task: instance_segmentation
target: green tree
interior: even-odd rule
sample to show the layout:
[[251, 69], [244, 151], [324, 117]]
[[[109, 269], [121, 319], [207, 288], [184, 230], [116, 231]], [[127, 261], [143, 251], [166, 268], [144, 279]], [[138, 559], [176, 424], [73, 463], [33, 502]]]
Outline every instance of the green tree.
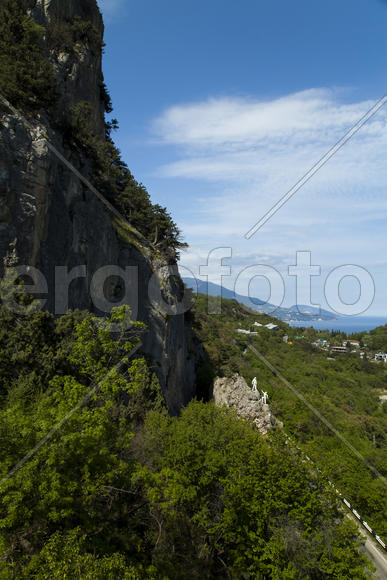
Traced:
[[151, 539], [153, 543], [153, 565], [168, 578], [186, 578], [196, 576], [202, 578], [319, 578], [328, 574], [334, 578], [367, 578], [364, 570], [365, 560], [357, 550], [356, 529], [344, 522], [333, 494], [327, 490], [325, 480], [311, 473], [279, 438], [266, 442], [253, 426], [238, 418], [229, 410], [216, 408], [213, 404], [193, 402], [182, 413], [178, 420], [152, 412], [146, 420], [142, 464], [135, 478], [144, 484], [148, 499], [150, 516], [156, 523]]
[[[99, 557], [87, 551], [87, 539], [78, 527], [67, 533], [54, 533], [40, 553], [32, 558], [30, 563], [21, 571], [21, 578], [34, 578], [38, 580], [45, 580], [52, 577], [58, 580], [76, 579], [91, 580], [140, 580], [143, 574], [133, 566], [128, 565], [123, 554], [115, 553], [109, 556]], [[8, 571], [12, 574], [12, 567], [8, 567]]]
[[[146, 388], [151, 378], [144, 359], [130, 360], [130, 355], [139, 339], [132, 335], [143, 328], [142, 324], [130, 322], [128, 308], [113, 309], [110, 317], [102, 322], [87, 316], [76, 325], [70, 357], [72, 375], [55, 375], [42, 392], [36, 393], [28, 406], [22, 398], [15, 397], [0, 411], [0, 448], [1, 464], [0, 487], [1, 500], [0, 523], [0, 547], [5, 567], [14, 562], [15, 574], [21, 565], [20, 557], [38, 553], [49, 536], [58, 531], [67, 532], [79, 525], [88, 538], [93, 537], [94, 547], [104, 552], [102, 539], [115, 537], [119, 547], [122, 542], [119, 521], [120, 517], [110, 506], [112, 489], [129, 487], [133, 465], [130, 450], [133, 434], [124, 398], [130, 398], [137, 388]], [[37, 449], [26, 463], [8, 477], [8, 473], [33, 449]], [[133, 498], [129, 495], [116, 501], [115, 509], [121, 510]], [[115, 529], [113, 513], [117, 519]], [[125, 543], [130, 544], [130, 534]]]
[[35, 23], [27, 14], [27, 2], [23, 0], [2, 0], [0, 7], [0, 93], [8, 99], [13, 106], [21, 108], [25, 111], [37, 110], [51, 107], [56, 98], [56, 83], [52, 66], [44, 55], [42, 42], [44, 29]]

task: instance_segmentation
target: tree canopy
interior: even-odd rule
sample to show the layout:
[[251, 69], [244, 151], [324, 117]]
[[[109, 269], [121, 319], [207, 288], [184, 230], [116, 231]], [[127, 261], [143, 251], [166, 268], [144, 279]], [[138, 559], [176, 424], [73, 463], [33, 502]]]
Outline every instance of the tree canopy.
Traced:
[[354, 526], [346, 520], [322, 474], [314, 473], [287, 446], [281, 434], [264, 439], [252, 424], [238, 418], [231, 410], [216, 407], [213, 403], [192, 402], [178, 417], [169, 417], [156, 375], [136, 350], [143, 325], [131, 322], [128, 307], [115, 308], [107, 319], [96, 319], [88, 313], [72, 312], [56, 320], [48, 313], [37, 312], [23, 318], [10, 317], [5, 307], [0, 310], [1, 347], [0, 374], [2, 393], [0, 409], [0, 578], [129, 578], [279, 578], [366, 578], [366, 561], [358, 550], [358, 539]]

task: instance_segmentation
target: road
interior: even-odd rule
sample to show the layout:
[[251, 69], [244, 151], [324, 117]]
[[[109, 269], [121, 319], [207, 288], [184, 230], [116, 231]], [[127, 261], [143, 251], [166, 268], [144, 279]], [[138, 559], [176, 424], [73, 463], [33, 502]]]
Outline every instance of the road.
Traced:
[[382, 548], [379, 549], [377, 544], [374, 539], [357, 520], [356, 518], [349, 514], [347, 515], [357, 526], [361, 535], [365, 540], [364, 550], [376, 569], [376, 573], [374, 573], [373, 577], [376, 580], [387, 580], [387, 558], [386, 554], [382, 550]]
[[[344, 500], [344, 504], [342, 504], [342, 510], [346, 513], [346, 517], [352, 520], [358, 528], [360, 536], [364, 538], [365, 543], [362, 549], [366, 555], [375, 567], [377, 571], [371, 576], [375, 580], [387, 580], [387, 556], [385, 552], [375, 539], [348, 509], [350, 506], [348, 502]], [[296, 448], [302, 453], [306, 460], [310, 461], [313, 465], [314, 462], [297, 447]], [[288, 434], [284, 430], [284, 433], [291, 445], [291, 440]], [[339, 493], [337, 489], [335, 488], [337, 493]], [[331, 487], [332, 483], [329, 482]]]

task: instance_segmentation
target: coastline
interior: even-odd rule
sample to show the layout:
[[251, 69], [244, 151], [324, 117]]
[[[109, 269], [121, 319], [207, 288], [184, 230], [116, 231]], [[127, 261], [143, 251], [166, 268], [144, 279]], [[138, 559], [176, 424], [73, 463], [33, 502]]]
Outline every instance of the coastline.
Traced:
[[349, 334], [363, 332], [367, 332], [377, 327], [387, 324], [387, 317], [375, 316], [376, 317], [359, 316], [355, 317], [343, 317], [332, 320], [322, 320], [300, 321], [289, 321], [289, 325], [292, 327], [312, 327], [318, 330], [327, 330], [340, 331]]

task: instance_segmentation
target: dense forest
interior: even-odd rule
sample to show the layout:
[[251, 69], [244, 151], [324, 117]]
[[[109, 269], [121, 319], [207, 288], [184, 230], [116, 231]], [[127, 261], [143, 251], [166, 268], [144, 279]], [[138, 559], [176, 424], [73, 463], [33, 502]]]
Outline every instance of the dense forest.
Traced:
[[[151, 372], [148, 362], [135, 352], [144, 325], [129, 322], [130, 310], [122, 306], [103, 322], [84, 312], [71, 312], [59, 319], [41, 311], [19, 320], [2, 307], [0, 314], [1, 453], [0, 578], [229, 578], [367, 578], [364, 558], [358, 550], [356, 528], [345, 517], [334, 493], [327, 485], [324, 475], [312, 471], [295, 452], [291, 453], [281, 432], [264, 438], [251, 423], [237, 418], [231, 410], [215, 407], [212, 402], [193, 401], [177, 418], [168, 416], [156, 376]], [[196, 325], [203, 325], [203, 318], [195, 313]], [[228, 347], [221, 331], [220, 340]]]

